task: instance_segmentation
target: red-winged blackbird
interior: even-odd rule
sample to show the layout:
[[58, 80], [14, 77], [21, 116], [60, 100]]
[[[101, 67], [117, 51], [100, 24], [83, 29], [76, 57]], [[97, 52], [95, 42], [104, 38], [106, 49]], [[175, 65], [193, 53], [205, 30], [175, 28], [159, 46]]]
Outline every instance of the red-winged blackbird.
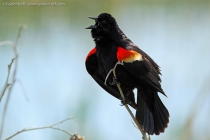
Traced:
[[[95, 25], [91, 25], [85, 29], [91, 29], [91, 33], [93, 38], [96, 45], [89, 53], [86, 58], [86, 68], [88, 72], [92, 77], [102, 88], [115, 97], [122, 100], [118, 89], [116, 85], [116, 82], [120, 83], [122, 89], [126, 99], [126, 103], [133, 107], [136, 111], [136, 118], [139, 123], [146, 133], [159, 135], [167, 126], [169, 122], [169, 112], [163, 104], [158, 95], [158, 92], [165, 94], [160, 84], [161, 80], [159, 75], [161, 74], [160, 71], [159, 66], [155, 63], [153, 59], [140, 49], [122, 32], [118, 26], [116, 21], [110, 14], [106, 13], [102, 13], [97, 17], [88, 17], [95, 20]], [[114, 78], [113, 74], [110, 75], [105, 86], [104, 82], [106, 77], [110, 70], [114, 68], [115, 64], [120, 61], [124, 64], [116, 66], [116, 71], [117, 79]], [[137, 105], [135, 102], [133, 89], [137, 87]]]

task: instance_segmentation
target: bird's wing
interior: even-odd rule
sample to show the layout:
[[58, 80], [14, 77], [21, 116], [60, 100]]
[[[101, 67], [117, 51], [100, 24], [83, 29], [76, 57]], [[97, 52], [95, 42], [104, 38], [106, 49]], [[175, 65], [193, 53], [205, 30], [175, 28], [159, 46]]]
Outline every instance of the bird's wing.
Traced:
[[163, 90], [162, 89], [160, 84], [161, 80], [159, 75], [160, 73], [159, 68], [155, 62], [149, 57], [143, 53], [137, 49], [127, 49], [122, 47], [118, 47], [117, 52], [117, 57], [118, 61], [123, 61], [123, 67], [128, 71], [141, 82], [141, 84], [148, 87], [160, 92], [165, 95]]
[[[95, 48], [91, 50], [88, 55], [87, 54], [85, 65], [86, 63], [86, 69], [87, 71], [98, 84], [106, 91], [113, 96], [121, 100], [121, 96], [117, 87], [118, 86], [112, 85], [111, 86], [108, 82], [105, 86], [104, 81], [106, 80], [99, 74], [98, 65], [96, 54], [96, 48]], [[130, 105], [134, 108], [136, 108], [136, 105], [134, 97], [134, 93], [133, 92], [127, 97], [130, 102], [131, 100], [131, 104]], [[125, 93], [127, 92], [129, 92], [124, 89], [122, 89]]]

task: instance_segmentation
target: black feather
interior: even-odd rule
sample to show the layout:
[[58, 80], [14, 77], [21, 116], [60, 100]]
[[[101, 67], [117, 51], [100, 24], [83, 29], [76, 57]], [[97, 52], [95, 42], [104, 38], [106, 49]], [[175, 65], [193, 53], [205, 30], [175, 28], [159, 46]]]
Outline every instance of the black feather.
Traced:
[[[93, 78], [102, 88], [115, 97], [121, 100], [121, 97], [119, 93], [118, 88], [114, 85], [107, 84], [107, 87], [104, 83], [105, 78], [110, 70], [113, 68], [118, 61], [124, 61], [118, 58], [118, 53], [123, 56], [127, 57], [123, 60], [126, 60], [123, 65], [118, 65], [116, 70], [117, 80], [120, 84], [124, 94], [125, 94], [127, 99], [130, 101], [130, 105], [136, 109], [136, 118], [144, 130], [149, 134], [157, 134], [163, 133], [169, 122], [169, 115], [168, 111], [161, 101], [158, 96], [158, 92], [159, 92], [166, 96], [160, 84], [161, 80], [160, 76], [161, 74], [159, 66], [155, 62], [152, 58], [134, 44], [121, 30], [118, 26], [116, 21], [110, 14], [106, 13], [101, 13], [98, 17], [94, 18], [96, 24], [91, 26], [91, 33], [96, 45], [96, 53], [89, 56], [86, 62], [86, 68], [88, 72]], [[137, 105], [135, 102], [133, 90], [135, 88], [137, 88]], [[112, 81], [113, 77], [113, 73], [108, 77], [108, 82]], [[131, 52], [138, 55], [137, 56], [141, 56], [139, 60], [136, 55], [130, 56]], [[123, 48], [124, 53], [120, 54], [119, 48]], [[126, 61], [128, 60], [131, 62]]]

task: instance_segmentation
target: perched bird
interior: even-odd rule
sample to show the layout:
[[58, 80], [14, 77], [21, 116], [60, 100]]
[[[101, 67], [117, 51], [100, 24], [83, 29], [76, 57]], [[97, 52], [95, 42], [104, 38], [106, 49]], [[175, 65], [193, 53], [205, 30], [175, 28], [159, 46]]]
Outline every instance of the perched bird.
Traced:
[[[159, 75], [161, 74], [159, 66], [156, 64], [152, 58], [139, 48], [122, 32], [117, 23], [115, 19], [110, 14], [106, 13], [102, 13], [97, 17], [88, 17], [95, 21], [95, 24], [88, 27], [85, 29], [91, 29], [91, 34], [93, 39], [95, 43], [95, 47], [90, 51], [86, 58], [85, 62], [87, 71], [98, 84], [105, 90], [112, 95], [120, 100], [122, 100], [118, 89], [116, 85], [118, 83], [120, 84], [126, 99], [122, 104], [128, 104], [133, 107], [136, 111], [136, 118], [141, 127], [150, 135], [154, 134], [158, 135], [163, 132], [167, 126], [169, 122], [169, 113], [168, 111], [158, 96], [158, 92], [159, 92], [166, 96], [160, 84], [161, 80]], [[110, 70], [114, 68], [114, 67], [117, 62], [121, 62], [121, 65], [117, 65], [116, 70], [116, 74], [117, 80], [112, 73], [109, 75], [105, 86], [105, 80]], [[137, 104], [135, 101], [134, 94], [133, 90], [137, 87]]]

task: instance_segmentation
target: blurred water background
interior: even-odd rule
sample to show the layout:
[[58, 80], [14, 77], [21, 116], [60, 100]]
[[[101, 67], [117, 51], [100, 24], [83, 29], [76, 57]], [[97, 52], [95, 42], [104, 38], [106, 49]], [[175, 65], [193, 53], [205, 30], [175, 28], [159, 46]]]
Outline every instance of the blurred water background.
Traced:
[[[159, 95], [170, 113], [170, 122], [168, 127], [162, 135], [150, 137], [153, 140], [184, 140], [188, 139], [193, 140], [199, 139], [206, 140], [210, 139], [210, 36], [210, 0], [198, 0], [194, 1], [186, 0], [179, 1], [165, 0], [140, 0], [122, 1], [116, 0], [100, 1], [92, 0], [88, 1], [82, 0], [63, 0], [57, 1], [47, 0], [43, 1], [39, 0], [29, 0], [31, 1], [15, 0], [10, 1], [0, 0], [0, 42], [7, 40], [15, 41], [19, 27], [23, 24], [27, 24], [27, 29], [22, 32], [18, 44], [19, 59], [17, 73], [17, 79], [22, 82], [29, 101], [27, 101], [24, 95], [20, 84], [16, 83], [9, 102], [2, 139], [4, 139], [9, 136], [24, 128], [49, 125], [69, 117], [74, 117], [74, 119], [57, 126], [73, 133], [77, 132], [88, 140], [128, 140], [141, 139], [141, 134], [133, 125], [130, 117], [125, 108], [119, 105], [120, 101], [114, 98], [100, 88], [88, 74], [85, 68], [85, 58], [88, 52], [95, 46], [89, 30], [83, 28], [95, 23], [86, 16], [96, 16], [103, 12], [107, 12], [113, 15], [116, 19], [119, 26], [130, 39], [153, 58], [160, 65], [162, 72], [162, 87], [169, 98]], [[44, 140], [48, 139], [53, 140], [66, 140], [70, 137], [64, 133], [54, 130], [47, 129], [22, 133], [12, 139], [17, 140]], [[11, 47], [6, 44], [0, 47], [0, 92], [4, 85], [7, 74], [7, 67], [14, 55]], [[48, 6], [10, 5], [19, 2], [32, 3], [55, 2], [64, 4], [58, 6]], [[2, 119], [2, 114], [6, 98], [6, 94], [0, 103], [0, 119]]]

